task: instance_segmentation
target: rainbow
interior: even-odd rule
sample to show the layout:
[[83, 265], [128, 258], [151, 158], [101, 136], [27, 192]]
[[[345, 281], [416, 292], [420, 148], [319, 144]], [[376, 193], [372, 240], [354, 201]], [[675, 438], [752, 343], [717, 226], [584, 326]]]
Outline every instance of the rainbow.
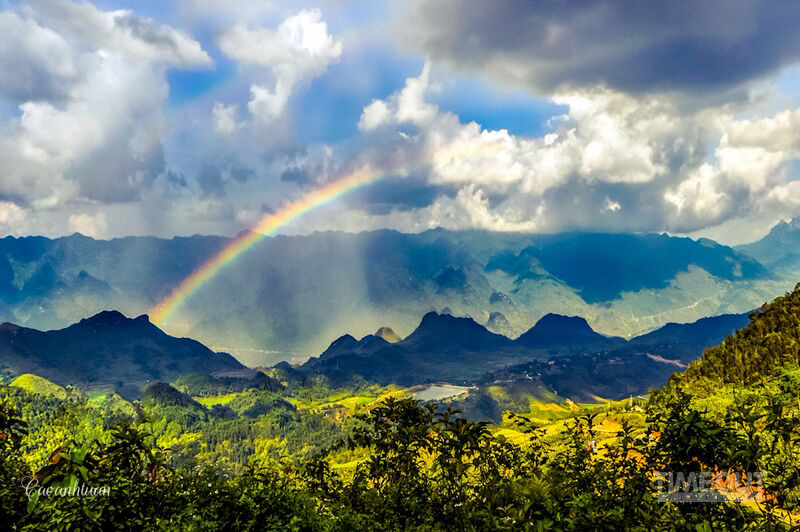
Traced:
[[333, 182], [290, 203], [278, 211], [264, 217], [250, 230], [234, 239], [213, 257], [196, 269], [187, 277], [164, 299], [157, 304], [150, 312], [150, 320], [156, 324], [163, 324], [167, 318], [191, 296], [226, 266], [235, 260], [258, 242], [279, 228], [313, 209], [323, 205], [353, 190], [379, 180], [385, 174], [377, 173], [368, 166], [364, 166], [347, 176]]

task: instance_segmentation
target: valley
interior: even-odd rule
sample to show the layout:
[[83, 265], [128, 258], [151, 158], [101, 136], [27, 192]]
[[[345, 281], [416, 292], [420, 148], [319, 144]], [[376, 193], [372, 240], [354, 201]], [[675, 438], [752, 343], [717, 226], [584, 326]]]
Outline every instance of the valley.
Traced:
[[[265, 238], [234, 264], [230, 265], [159, 326], [172, 335], [195, 338], [207, 345], [230, 347], [230, 352], [248, 366], [268, 366], [290, 357], [294, 363], [323, 351], [333, 339], [346, 332], [360, 338], [387, 324], [404, 338], [415, 329], [421, 316], [430, 311], [469, 317], [512, 339], [522, 334], [548, 313], [584, 317], [593, 329], [605, 335], [632, 338], [671, 322], [688, 323], [706, 316], [747, 312], [791, 288], [798, 274], [789, 261], [785, 267], [771, 268], [745, 252], [758, 253], [759, 247], [730, 248], [710, 241], [657, 235], [575, 233], [560, 235], [435, 230], [415, 234], [381, 231], [358, 233], [325, 232], [302, 236]], [[0, 319], [39, 330], [60, 329], [103, 310], [115, 309], [131, 317], [146, 314], [183, 279], [231, 241], [225, 238], [197, 236], [168, 239], [130, 237], [105, 241], [76, 235], [55, 239], [36, 237], [0, 239], [0, 302]], [[782, 238], [797, 245], [800, 230], [788, 228]], [[761, 255], [762, 259], [776, 265], [781, 258]]]

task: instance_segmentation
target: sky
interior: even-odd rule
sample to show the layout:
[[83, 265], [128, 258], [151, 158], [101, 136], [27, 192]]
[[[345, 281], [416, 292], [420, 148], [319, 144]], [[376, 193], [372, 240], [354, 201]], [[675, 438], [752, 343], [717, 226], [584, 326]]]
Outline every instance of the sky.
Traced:
[[282, 228], [286, 233], [387, 228], [415, 232], [434, 227], [537, 232], [587, 231], [666, 232], [739, 244], [760, 238], [774, 224], [800, 215], [800, 3], [793, 0], [707, 0], [703, 2], [649, 2], [514, 0], [477, 0], [466, 5], [453, 0], [214, 1], [31, 0], [0, 3], [0, 234], [61, 236], [77, 232], [97, 238], [143, 235], [237, 234], [288, 203], [367, 164], [385, 178], [342, 197]]

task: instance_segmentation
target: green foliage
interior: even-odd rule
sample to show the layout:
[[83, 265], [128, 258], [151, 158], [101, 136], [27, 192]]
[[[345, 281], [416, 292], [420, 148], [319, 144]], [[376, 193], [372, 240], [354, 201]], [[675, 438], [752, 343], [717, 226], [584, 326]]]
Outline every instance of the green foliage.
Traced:
[[256, 372], [253, 378], [237, 377], [214, 377], [209, 375], [197, 374], [182, 376], [175, 380], [173, 384], [179, 390], [188, 395], [196, 397], [205, 397], [225, 395], [251, 389], [258, 389], [276, 392], [282, 390], [283, 386], [277, 381], [261, 372]]
[[253, 390], [247, 390], [228, 403], [229, 407], [238, 414], [247, 417], [255, 419], [262, 415], [275, 411], [288, 420], [296, 410], [295, 406], [284, 399], [279, 395], [269, 391]]
[[67, 391], [62, 387], [55, 384], [39, 376], [31, 374], [23, 374], [11, 381], [10, 385], [21, 389], [31, 393], [37, 393], [42, 395], [51, 396], [60, 399], [66, 399], [67, 395]]
[[22, 485], [25, 477], [30, 474], [22, 458], [20, 450], [22, 440], [27, 433], [27, 424], [19, 416], [19, 412], [15, 403], [10, 396], [3, 394], [0, 398], [0, 478], [4, 479], [0, 485], [0, 515], [6, 516], [12, 522], [22, 516], [26, 504], [25, 499], [18, 487]]
[[[774, 506], [792, 507], [797, 468], [788, 463], [790, 446], [797, 444], [797, 420], [769, 407], [778, 399], [798, 398], [798, 371], [789, 370], [769, 385], [775, 394], [753, 405], [747, 402], [713, 420], [692, 408], [692, 397], [676, 392], [655, 397], [650, 406], [651, 425], [643, 429], [633, 424], [619, 405], [620, 430], [601, 454], [594, 453], [590, 442], [598, 437], [600, 411], [577, 410], [557, 445], [548, 442], [541, 428], [524, 416], [511, 416], [511, 422], [530, 436], [530, 445], [520, 446], [492, 433], [486, 423], [469, 421], [452, 409], [443, 410], [408, 399], [388, 399], [337, 429], [316, 414], [294, 414], [286, 419], [272, 411], [253, 419], [195, 421], [199, 444], [194, 461], [175, 461], [181, 449], [160, 443], [189, 433], [172, 433], [171, 422], [152, 417], [164, 408], [195, 410], [192, 406], [145, 407], [139, 419], [128, 419], [104, 431], [104, 438], [78, 443], [80, 433], [51, 448], [44, 465], [33, 475], [40, 487], [67, 490], [76, 486], [109, 487], [105, 495], [90, 497], [45, 495], [27, 501], [20, 488], [3, 497], [3, 510], [21, 530], [97, 530], [122, 529], [207, 530], [675, 530], [783, 528], [775, 508], [765, 507], [760, 513], [736, 504], [692, 505], [689, 509], [655, 501], [652, 472], [662, 467], [741, 466], [787, 471], [769, 486], [780, 495]], [[10, 470], [8, 456], [20, 456], [29, 436], [10, 397], [0, 402], [0, 430], [9, 435], [1, 444], [17, 451], [2, 454], [4, 471]], [[230, 469], [209, 454], [211, 443], [243, 449], [251, 441], [250, 465]], [[328, 455], [344, 451], [364, 458], [350, 471], [333, 469]], [[56, 410], [51, 422], [61, 415], [95, 417], [90, 403], [75, 401]], [[24, 401], [43, 401], [42, 396], [18, 395]], [[29, 475], [20, 459], [18, 477]], [[661, 437], [654, 442], [649, 434], [660, 429]], [[754, 438], [756, 427], [764, 437]]]
[[686, 378], [691, 380], [703, 377], [726, 383], [751, 384], [771, 375], [775, 369], [787, 365], [800, 365], [800, 283], [794, 291], [767, 304], [763, 305], [759, 311], [752, 314], [750, 324], [725, 340], [722, 345], [708, 349], [700, 360], [690, 366], [686, 372]]

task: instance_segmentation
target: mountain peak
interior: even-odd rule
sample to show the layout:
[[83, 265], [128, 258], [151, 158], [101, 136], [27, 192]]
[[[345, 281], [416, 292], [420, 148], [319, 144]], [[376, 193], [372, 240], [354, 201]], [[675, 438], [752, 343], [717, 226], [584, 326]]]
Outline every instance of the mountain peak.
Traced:
[[455, 317], [449, 314], [441, 314], [431, 311], [424, 315], [418, 327], [401, 343], [406, 345], [413, 344], [426, 349], [443, 349], [449, 345], [457, 345], [468, 350], [477, 351], [504, 347], [511, 342], [504, 336], [492, 333], [469, 317]]
[[794, 233], [800, 230], [800, 217], [794, 218], [788, 221], [782, 221], [771, 229], [770, 233], [777, 234], [789, 234]]
[[334, 355], [340, 352], [355, 349], [359, 344], [358, 340], [349, 334], [344, 334], [333, 341], [325, 351], [320, 356], [320, 358]]
[[15, 332], [19, 331], [23, 329], [24, 328], [20, 326], [10, 322], [5, 322], [1, 324], [0, 325], [0, 331], [8, 331]]
[[3, 330], [3, 363], [18, 374], [33, 373], [61, 385], [106, 384], [113, 386], [123, 396], [138, 396], [138, 387], [131, 383], [160, 380], [170, 381], [182, 374], [207, 374], [226, 371], [242, 370], [243, 366], [230, 355], [214, 352], [195, 340], [169, 336], [150, 323], [146, 315], [130, 319], [120, 312], [112, 310], [101, 312], [63, 329], [40, 331], [33, 329], [20, 329], [8, 324]]
[[428, 311], [423, 317], [415, 332], [422, 330], [432, 329], [437, 330], [441, 327], [468, 327], [473, 328], [478, 327], [483, 328], [470, 317], [457, 317], [448, 312], [437, 313], [436, 311]]
[[143, 314], [135, 318], [129, 318], [117, 310], [104, 310], [90, 317], [82, 319], [72, 327], [80, 327], [103, 328], [114, 327], [137, 326], [149, 326], [156, 329], [158, 328], [151, 323], [147, 314]]
[[560, 327], [577, 331], [594, 332], [594, 331], [584, 317], [578, 316], [570, 316], [553, 313], [548, 313], [539, 320], [534, 327], [540, 326], [543, 327]]
[[502, 334], [503, 334], [507, 331], [511, 330], [511, 326], [508, 320], [505, 315], [501, 312], [497, 311], [492, 311], [485, 325], [488, 330]]
[[377, 336], [390, 343], [397, 343], [403, 339], [393, 331], [393, 329], [387, 326], [381, 326], [374, 334], [374, 336]]
[[117, 310], [104, 310], [90, 317], [80, 320], [80, 324], [101, 326], [106, 325], [118, 325], [129, 322], [131, 320]]
[[529, 347], [540, 348], [546, 348], [573, 345], [609, 347], [613, 344], [625, 343], [621, 338], [609, 338], [594, 331], [585, 319], [579, 316], [568, 316], [550, 313], [544, 316], [529, 330], [518, 338], [518, 342]]

